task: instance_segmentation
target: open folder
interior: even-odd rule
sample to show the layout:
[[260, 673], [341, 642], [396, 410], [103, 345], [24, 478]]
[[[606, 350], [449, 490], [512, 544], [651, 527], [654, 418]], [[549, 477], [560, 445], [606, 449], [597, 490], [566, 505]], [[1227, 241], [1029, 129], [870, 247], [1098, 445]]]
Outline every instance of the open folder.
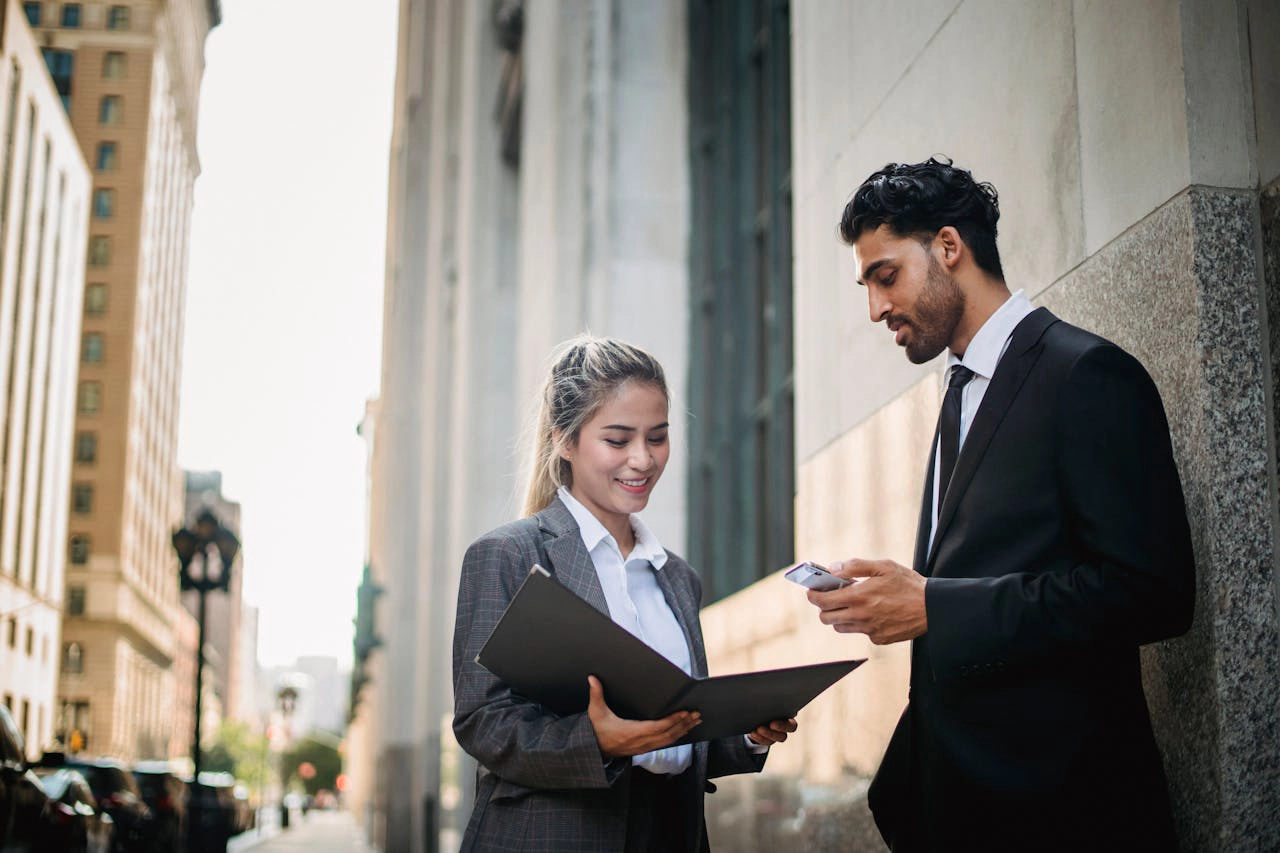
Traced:
[[858, 659], [708, 678], [694, 678], [552, 578], [542, 567], [535, 565], [506, 609], [476, 660], [519, 694], [563, 715], [586, 710], [589, 694], [587, 675], [595, 675], [603, 684], [606, 703], [620, 717], [643, 720], [658, 719], [679, 710], [698, 710], [704, 719], [680, 743], [747, 733], [770, 721], [791, 718], [812, 699], [866, 660]]

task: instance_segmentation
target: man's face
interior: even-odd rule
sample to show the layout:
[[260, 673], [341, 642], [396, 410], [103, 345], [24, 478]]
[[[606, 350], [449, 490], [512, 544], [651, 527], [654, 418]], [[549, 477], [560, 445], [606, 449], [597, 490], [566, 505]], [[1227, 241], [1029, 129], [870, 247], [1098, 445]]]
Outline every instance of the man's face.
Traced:
[[875, 230], [863, 233], [854, 244], [858, 280], [867, 290], [870, 318], [873, 323], [883, 321], [895, 335], [895, 343], [904, 347], [910, 361], [917, 364], [929, 361], [949, 345], [964, 313], [965, 303], [964, 295], [951, 273], [942, 266], [929, 250], [929, 244], [923, 244], [914, 236], [898, 236], [885, 224]]

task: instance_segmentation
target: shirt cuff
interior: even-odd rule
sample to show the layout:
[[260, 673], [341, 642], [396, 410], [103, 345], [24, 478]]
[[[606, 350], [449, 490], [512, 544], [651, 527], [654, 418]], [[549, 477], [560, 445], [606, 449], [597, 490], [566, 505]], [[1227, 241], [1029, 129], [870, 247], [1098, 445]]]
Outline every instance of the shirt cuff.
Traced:
[[743, 735], [744, 739], [748, 747], [753, 754], [762, 754], [768, 752], [770, 745], [768, 744], [761, 745], [752, 741], [748, 735]]

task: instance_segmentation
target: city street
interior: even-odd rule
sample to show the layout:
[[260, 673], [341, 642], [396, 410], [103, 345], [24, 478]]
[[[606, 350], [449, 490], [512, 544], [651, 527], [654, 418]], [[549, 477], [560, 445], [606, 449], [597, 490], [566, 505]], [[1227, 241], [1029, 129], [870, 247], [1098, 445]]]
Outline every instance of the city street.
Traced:
[[273, 825], [262, 837], [252, 831], [232, 840], [228, 847], [228, 853], [302, 853], [371, 853], [375, 849], [366, 844], [351, 815], [344, 811], [313, 811], [303, 820], [296, 811], [291, 819], [290, 828], [282, 832]]

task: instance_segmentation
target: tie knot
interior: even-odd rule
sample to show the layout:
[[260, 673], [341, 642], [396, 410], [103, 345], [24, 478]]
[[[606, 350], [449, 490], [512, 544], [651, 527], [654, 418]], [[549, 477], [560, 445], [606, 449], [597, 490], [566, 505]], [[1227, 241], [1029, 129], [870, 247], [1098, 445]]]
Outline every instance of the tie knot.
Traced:
[[948, 390], [962, 388], [975, 376], [975, 372], [961, 364], [957, 364], [953, 369], [948, 384]]

